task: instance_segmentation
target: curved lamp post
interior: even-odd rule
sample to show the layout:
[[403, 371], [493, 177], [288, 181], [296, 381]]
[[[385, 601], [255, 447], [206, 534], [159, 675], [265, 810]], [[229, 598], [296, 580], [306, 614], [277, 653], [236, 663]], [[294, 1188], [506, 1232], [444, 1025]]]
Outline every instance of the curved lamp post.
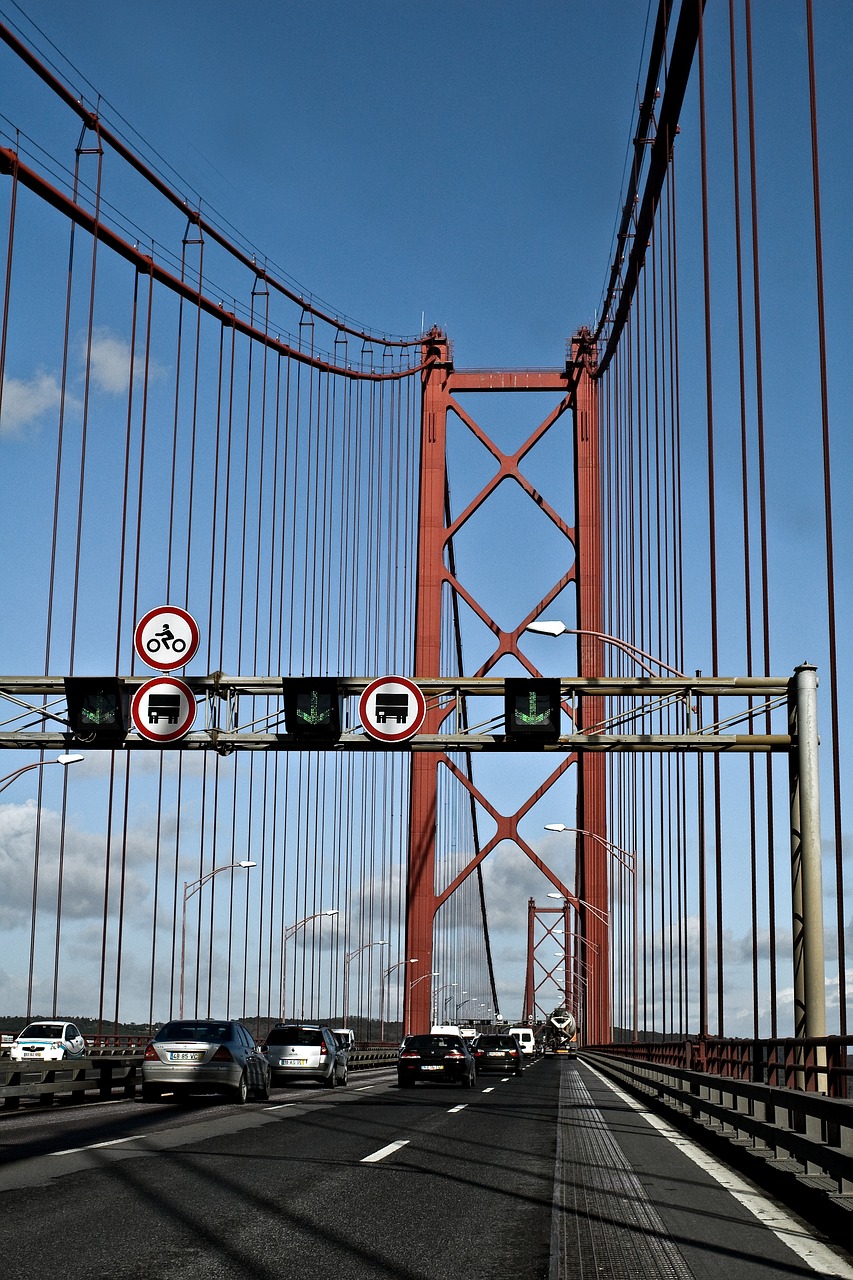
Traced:
[[545, 825], [545, 829], [554, 832], [573, 832], [596, 842], [615, 858], [619, 865], [631, 875], [632, 885], [632, 950], [633, 954], [632, 977], [632, 1002], [633, 1036], [636, 1041], [639, 1016], [638, 1004], [639, 1000], [638, 975], [638, 893], [637, 856], [635, 850], [630, 851], [620, 847], [608, 839], [592, 831], [559, 823]]
[[184, 882], [183, 897], [181, 941], [180, 983], [179, 992], [179, 1018], [183, 1019], [184, 1007], [185, 961], [186, 927], [187, 901], [217, 874], [239, 868], [249, 869], [257, 865], [255, 861], [247, 860], [242, 860], [215, 868], [194, 882]]
[[386, 982], [391, 973], [405, 965], [418, 963], [417, 958], [409, 958], [398, 962], [382, 972], [380, 976], [380, 1043], [384, 1043], [385, 1017], [385, 996]]
[[[440, 971], [432, 971], [413, 980], [409, 984], [409, 993], [420, 983], [429, 979], [440, 976]], [[408, 1014], [410, 1005], [410, 1001], [406, 1001], [406, 1016], [408, 1019]], [[404, 1027], [404, 1035], [408, 1035], [408, 1021]]]
[[286, 1018], [285, 1008], [286, 996], [286, 960], [287, 956], [286, 943], [292, 937], [302, 928], [310, 922], [316, 919], [326, 917], [333, 917], [339, 914], [338, 909], [328, 909], [309, 915], [286, 927], [282, 936], [281, 996], [281, 1017], [283, 1022]]
[[541, 620], [527, 624], [526, 631], [558, 637], [564, 634], [583, 636], [589, 636], [619, 648], [629, 656], [650, 675], [655, 676], [655, 671], [649, 667], [647, 663], [653, 663], [658, 667], [679, 678], [688, 679], [684, 674], [657, 657], [618, 637], [593, 630], [567, 627], [561, 620]]
[[4, 790], [23, 774], [33, 769], [39, 769], [52, 764], [58, 764], [66, 767], [74, 763], [83, 761], [85, 757], [80, 754], [63, 754], [52, 760], [36, 761], [18, 768], [0, 778], [0, 793]]
[[387, 940], [384, 939], [367, 943], [345, 954], [344, 964], [343, 1003], [344, 1027], [348, 1027], [348, 1007], [349, 979], [349, 967], [351, 960], [364, 951], [376, 946], [382, 946], [387, 945]]
[[451, 982], [437, 989], [433, 996], [434, 1006], [434, 1016], [436, 1023], [438, 1019], [438, 1011], [439, 1007], [438, 1000], [442, 993], [458, 986], [458, 982]]

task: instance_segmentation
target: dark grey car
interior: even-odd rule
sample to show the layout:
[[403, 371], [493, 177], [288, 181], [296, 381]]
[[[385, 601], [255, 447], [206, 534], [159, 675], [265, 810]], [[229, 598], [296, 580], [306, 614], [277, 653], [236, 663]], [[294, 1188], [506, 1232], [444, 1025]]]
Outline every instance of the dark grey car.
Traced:
[[269, 1097], [270, 1072], [266, 1060], [257, 1048], [253, 1037], [240, 1022], [233, 1020], [188, 1019], [168, 1022], [146, 1047], [142, 1069], [142, 1099], [146, 1102], [158, 1101], [165, 1092], [177, 1097], [193, 1093], [221, 1093], [242, 1105], [250, 1094], [263, 1100]]
[[302, 1079], [312, 1080], [331, 1088], [337, 1085], [346, 1086], [348, 1079], [347, 1051], [342, 1047], [329, 1027], [321, 1024], [289, 1023], [277, 1025], [271, 1029], [261, 1046], [261, 1051], [266, 1057], [274, 1083], [290, 1082]]

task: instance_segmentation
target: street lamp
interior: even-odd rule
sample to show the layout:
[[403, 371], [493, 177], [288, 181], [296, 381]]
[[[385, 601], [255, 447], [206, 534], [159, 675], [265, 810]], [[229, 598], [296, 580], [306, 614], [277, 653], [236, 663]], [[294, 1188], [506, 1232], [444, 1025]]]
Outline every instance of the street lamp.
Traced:
[[286, 1017], [285, 1011], [286, 999], [286, 959], [287, 955], [286, 946], [287, 941], [309, 922], [322, 917], [333, 917], [339, 914], [338, 909], [327, 909], [312, 914], [286, 927], [283, 933], [282, 942], [281, 989], [281, 1017], [283, 1022]]
[[[452, 995], [445, 998], [444, 1005], [444, 1010], [446, 1011], [448, 1005], [453, 999]], [[460, 994], [463, 995], [467, 995], [467, 991], [463, 990]]]
[[345, 955], [344, 964], [343, 1001], [344, 1027], [348, 1027], [348, 1008], [349, 966], [352, 959], [364, 951], [376, 946], [382, 946], [387, 945], [387, 940], [382, 939], [364, 944]]
[[[603, 911], [587, 900], [579, 899], [569, 899], [571, 902], [584, 907], [609, 929], [609, 912]], [[550, 898], [566, 901], [565, 895], [557, 892], [550, 892], [546, 895]]]
[[438, 1018], [438, 1013], [439, 1005], [438, 1000], [440, 995], [445, 991], [458, 987], [458, 982], [453, 982], [444, 985], [434, 992], [433, 997], [434, 1017], [437, 1022]]
[[679, 678], [688, 679], [684, 674], [657, 657], [620, 638], [594, 630], [567, 627], [561, 620], [541, 620], [527, 624], [526, 631], [558, 637], [564, 634], [592, 637], [615, 646], [627, 654], [650, 675], [655, 676], [655, 671], [648, 666], [649, 662]]
[[395, 970], [408, 964], [414, 964], [418, 963], [417, 958], [409, 958], [398, 962], [382, 972], [380, 976], [380, 1043], [384, 1043], [385, 1000], [384, 1002], [386, 980]]
[[180, 978], [179, 999], [179, 1018], [183, 1019], [184, 1006], [185, 960], [186, 928], [187, 902], [189, 898], [199, 891], [204, 884], [220, 873], [238, 868], [250, 869], [257, 865], [256, 861], [242, 860], [215, 868], [194, 882], [184, 882], [182, 917]]
[[458, 1023], [459, 1012], [462, 1007], [471, 1002], [471, 996], [467, 999], [457, 1003], [455, 1007], [455, 1019]]
[[558, 824], [545, 824], [545, 829], [554, 832], [573, 832], [598, 843], [631, 875], [632, 883], [632, 950], [633, 954], [632, 977], [632, 997], [633, 1033], [635, 1041], [638, 1033], [639, 1008], [638, 966], [639, 962], [638, 945], [638, 891], [637, 858], [636, 850], [631, 851], [624, 849], [597, 833], [585, 829]]
[[0, 792], [4, 791], [9, 785], [24, 773], [34, 769], [39, 769], [51, 764], [58, 764], [65, 767], [84, 760], [84, 756], [80, 754], [63, 754], [52, 760], [36, 761], [20, 767], [8, 774], [0, 778]]
[[572, 832], [589, 838], [603, 846], [610, 853], [628, 870], [633, 873], [636, 856], [635, 851], [629, 851], [624, 849], [596, 833], [589, 830], [558, 823], [550, 824], [545, 824], [544, 829], [553, 832]]
[[410, 1024], [408, 1020], [411, 1001], [411, 991], [420, 983], [426, 980], [440, 976], [440, 971], [434, 971], [424, 974], [413, 980], [409, 984], [409, 999], [406, 1003], [406, 1015], [407, 1021], [404, 1030], [404, 1035], [408, 1034], [408, 1027]]

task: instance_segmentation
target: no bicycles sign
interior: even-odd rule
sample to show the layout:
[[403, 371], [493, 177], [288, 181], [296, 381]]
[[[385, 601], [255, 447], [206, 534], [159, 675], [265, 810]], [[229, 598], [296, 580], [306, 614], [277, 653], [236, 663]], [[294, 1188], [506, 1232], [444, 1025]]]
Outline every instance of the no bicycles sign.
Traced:
[[197, 623], [189, 613], [179, 607], [166, 605], [153, 609], [144, 615], [137, 624], [134, 635], [134, 644], [137, 655], [148, 665], [162, 671], [169, 671], [186, 665], [197, 651], [200, 635]]

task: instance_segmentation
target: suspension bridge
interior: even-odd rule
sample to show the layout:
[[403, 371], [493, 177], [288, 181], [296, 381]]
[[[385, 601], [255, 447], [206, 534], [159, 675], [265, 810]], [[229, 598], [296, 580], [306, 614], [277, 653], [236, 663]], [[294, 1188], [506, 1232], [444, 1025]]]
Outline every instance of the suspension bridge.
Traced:
[[[843, 6], [794, 4], [779, 23], [763, 5], [660, 1], [651, 18], [609, 264], [554, 367], [471, 368], [440, 324], [406, 336], [361, 325], [306, 291], [226, 220], [189, 197], [168, 164], [16, 21], [0, 23], [1, 52], [58, 120], [50, 138], [29, 136], [26, 101], [5, 102], [0, 127], [0, 444], [4, 457], [0, 806], [6, 1015], [89, 1017], [101, 1038], [189, 1015], [240, 1018], [258, 1033], [282, 1017], [345, 1022], [361, 1042], [393, 1041], [442, 1021], [545, 1023], [557, 1005], [575, 1012], [583, 1048], [611, 1062], [702, 1072], [838, 1099], [848, 1098], [849, 770], [851, 441], [843, 417], [850, 396], [846, 154], [832, 125], [850, 104], [840, 51], [852, 21]], [[181, 653], [152, 648], [146, 618], [179, 630]], [[513, 969], [492, 942], [515, 930]]]

